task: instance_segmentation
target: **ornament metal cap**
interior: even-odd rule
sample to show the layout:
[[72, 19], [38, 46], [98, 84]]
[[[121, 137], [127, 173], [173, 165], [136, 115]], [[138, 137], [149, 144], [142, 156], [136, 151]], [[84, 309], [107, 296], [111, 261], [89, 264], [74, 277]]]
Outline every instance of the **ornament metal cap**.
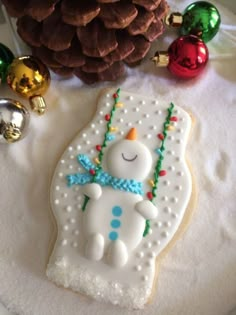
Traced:
[[31, 108], [35, 113], [36, 111], [39, 115], [43, 115], [45, 112], [47, 106], [46, 105], [44, 98], [40, 95], [36, 95], [31, 97], [30, 96], [29, 100]]
[[164, 21], [166, 25], [173, 27], [180, 27], [182, 25], [183, 21], [183, 15], [179, 12], [173, 12], [169, 14], [165, 17]]
[[160, 67], [164, 67], [168, 66], [169, 62], [169, 56], [167, 51], [157, 51], [155, 54], [155, 56], [151, 58], [151, 61], [153, 61], [155, 65]]

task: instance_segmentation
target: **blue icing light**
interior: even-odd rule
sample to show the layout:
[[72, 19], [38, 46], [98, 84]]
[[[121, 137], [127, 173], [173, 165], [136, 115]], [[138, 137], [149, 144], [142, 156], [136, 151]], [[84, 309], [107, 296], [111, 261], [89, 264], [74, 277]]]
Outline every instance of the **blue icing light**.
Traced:
[[109, 239], [113, 241], [117, 240], [118, 238], [118, 233], [114, 231], [113, 231], [109, 233]]
[[106, 140], [109, 141], [113, 141], [115, 139], [115, 135], [111, 134], [107, 134], [106, 136]]
[[157, 155], [162, 155], [163, 154], [160, 148], [156, 148], [158, 149], [155, 149], [155, 153], [159, 154]]
[[117, 229], [115, 228], [119, 228], [121, 225], [121, 224], [120, 220], [114, 219], [113, 219], [110, 224], [111, 224], [111, 227]]
[[121, 216], [122, 214], [122, 208], [119, 206], [114, 206], [112, 209], [112, 214], [117, 217]]

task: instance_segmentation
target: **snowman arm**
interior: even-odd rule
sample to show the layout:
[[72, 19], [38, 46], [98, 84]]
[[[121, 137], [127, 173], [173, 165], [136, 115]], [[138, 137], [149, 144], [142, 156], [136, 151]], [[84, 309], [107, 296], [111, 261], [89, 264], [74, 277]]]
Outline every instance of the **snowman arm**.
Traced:
[[158, 213], [157, 207], [150, 201], [148, 200], [143, 200], [138, 202], [137, 202], [135, 206], [135, 210], [143, 216], [147, 220], [156, 218]]
[[100, 185], [96, 183], [91, 183], [84, 185], [82, 188], [82, 190], [83, 194], [94, 200], [97, 200], [101, 197], [102, 193], [102, 189]]

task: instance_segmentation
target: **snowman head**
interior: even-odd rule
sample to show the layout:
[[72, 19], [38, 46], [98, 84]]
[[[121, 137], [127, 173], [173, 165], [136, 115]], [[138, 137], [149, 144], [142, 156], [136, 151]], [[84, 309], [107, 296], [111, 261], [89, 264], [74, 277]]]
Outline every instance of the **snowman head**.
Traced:
[[152, 157], [150, 152], [144, 144], [137, 140], [137, 132], [135, 128], [132, 128], [129, 132], [125, 139], [123, 139], [113, 144], [109, 149], [106, 156], [107, 160], [107, 164], [108, 170], [111, 175], [119, 178], [132, 179], [139, 181], [143, 181], [148, 175], [151, 169], [152, 163]]

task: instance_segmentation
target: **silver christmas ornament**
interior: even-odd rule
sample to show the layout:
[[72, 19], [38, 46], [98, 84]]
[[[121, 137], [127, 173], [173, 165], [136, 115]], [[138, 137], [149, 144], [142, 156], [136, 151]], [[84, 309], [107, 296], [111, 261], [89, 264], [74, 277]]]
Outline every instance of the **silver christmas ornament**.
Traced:
[[12, 143], [17, 141], [23, 138], [26, 134], [27, 129], [29, 122], [29, 113], [27, 109], [19, 102], [14, 100], [5, 98], [6, 99], [0, 99], [0, 143]]

